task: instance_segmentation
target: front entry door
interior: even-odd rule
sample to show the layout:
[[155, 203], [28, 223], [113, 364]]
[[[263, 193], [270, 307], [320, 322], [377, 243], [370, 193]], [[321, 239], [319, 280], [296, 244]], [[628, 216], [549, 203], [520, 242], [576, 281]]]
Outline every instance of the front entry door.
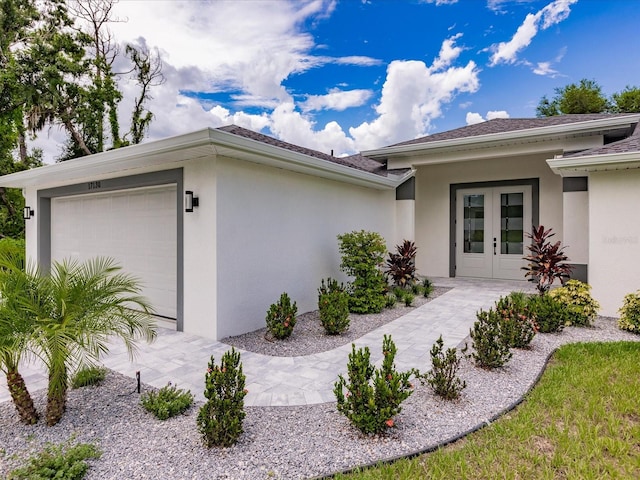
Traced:
[[528, 232], [532, 222], [532, 211], [531, 186], [509, 186], [499, 187], [457, 190], [456, 199], [456, 276], [507, 279], [524, 279], [524, 274], [521, 268], [527, 264], [522, 258], [525, 253], [525, 227]]

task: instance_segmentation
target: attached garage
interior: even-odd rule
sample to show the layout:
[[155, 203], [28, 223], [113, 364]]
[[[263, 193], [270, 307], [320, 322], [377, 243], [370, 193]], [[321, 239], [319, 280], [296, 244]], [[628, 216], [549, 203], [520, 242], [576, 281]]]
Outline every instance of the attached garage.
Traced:
[[177, 277], [177, 227], [176, 184], [120, 190], [111, 192], [59, 197], [51, 199], [51, 259], [57, 261], [68, 259], [83, 261], [97, 257], [112, 257], [127, 272], [143, 280], [143, 293], [150, 301], [159, 317], [176, 320]]

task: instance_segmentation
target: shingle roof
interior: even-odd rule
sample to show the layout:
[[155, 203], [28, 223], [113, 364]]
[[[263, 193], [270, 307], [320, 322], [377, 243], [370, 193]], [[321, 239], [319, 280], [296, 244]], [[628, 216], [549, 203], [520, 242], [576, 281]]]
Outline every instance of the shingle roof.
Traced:
[[401, 173], [406, 170], [392, 171], [388, 171], [384, 165], [377, 161], [370, 158], [366, 157], [359, 153], [348, 157], [336, 157], [325, 153], [282, 141], [272, 137], [235, 125], [227, 125], [216, 129], [218, 130], [247, 138], [260, 142], [327, 161], [386, 177], [390, 173]]
[[624, 139], [599, 147], [574, 153], [568, 155], [564, 155], [564, 158], [614, 154], [619, 153], [640, 152], [640, 123], [638, 123], [632, 135]]
[[569, 114], [556, 116], [536, 118], [498, 118], [475, 124], [399, 143], [390, 146], [396, 146], [418, 144], [445, 140], [449, 140], [493, 134], [544, 127], [568, 124], [631, 115], [629, 114]]

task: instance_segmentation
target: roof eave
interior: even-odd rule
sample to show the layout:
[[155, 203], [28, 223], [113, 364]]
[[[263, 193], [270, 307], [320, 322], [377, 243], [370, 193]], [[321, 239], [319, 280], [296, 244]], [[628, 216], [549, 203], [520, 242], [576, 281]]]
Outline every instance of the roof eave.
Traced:
[[452, 149], [474, 145], [485, 148], [488, 144], [509, 142], [516, 143], [520, 141], [527, 142], [537, 138], [546, 137], [550, 138], [564, 135], [586, 133], [600, 130], [604, 128], [618, 128], [622, 126], [629, 126], [640, 121], [640, 114], [629, 114], [631, 115], [557, 125], [518, 130], [460, 138], [386, 147], [362, 152], [363, 155], [376, 159], [388, 158], [395, 155], [399, 156], [439, 149]]
[[550, 159], [546, 161], [549, 166], [556, 174], [564, 176], [570, 175], [575, 172], [587, 172], [617, 170], [635, 169], [640, 168], [640, 151], [601, 155], [595, 155], [575, 157], [561, 157]]
[[395, 188], [412, 175], [411, 171], [399, 176], [383, 176], [339, 164], [215, 129], [208, 128], [187, 134], [100, 153], [67, 161], [59, 164], [49, 165], [0, 177], [0, 186], [22, 188], [59, 182], [67, 183], [95, 176], [104, 177], [122, 172], [124, 177], [129, 170], [170, 164], [210, 155], [218, 155], [241, 159], [285, 169], [376, 189], [390, 189]]

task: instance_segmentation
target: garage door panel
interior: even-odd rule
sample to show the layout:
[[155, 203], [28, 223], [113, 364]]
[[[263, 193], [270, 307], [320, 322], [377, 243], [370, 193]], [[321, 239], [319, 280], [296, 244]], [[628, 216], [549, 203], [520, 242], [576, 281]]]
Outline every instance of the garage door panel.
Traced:
[[56, 198], [52, 200], [52, 223], [51, 248], [52, 259], [58, 261], [68, 258], [84, 261], [98, 256], [114, 258], [124, 271], [137, 277], [143, 286], [143, 293], [151, 302], [157, 314], [176, 319], [177, 232], [176, 186], [168, 186], [124, 190], [115, 192]]

